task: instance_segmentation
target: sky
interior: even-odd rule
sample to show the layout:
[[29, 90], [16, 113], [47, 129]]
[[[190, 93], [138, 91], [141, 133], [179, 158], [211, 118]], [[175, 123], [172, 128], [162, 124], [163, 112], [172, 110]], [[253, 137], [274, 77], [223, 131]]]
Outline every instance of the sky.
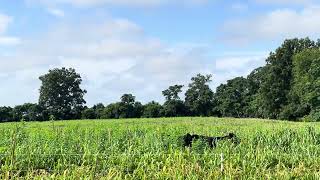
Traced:
[[88, 91], [84, 98], [89, 106], [100, 102], [106, 104], [117, 101], [123, 93], [132, 93], [139, 101], [146, 103], [153, 100], [163, 102], [161, 91], [174, 84], [182, 84], [187, 86], [191, 78], [197, 74], [212, 74], [213, 78], [210, 86], [213, 90], [222, 83], [237, 76], [247, 76], [252, 70], [265, 64], [265, 60], [269, 53], [281, 45], [284, 39], [296, 37], [300, 38], [309, 37], [315, 40], [320, 36], [320, 3], [314, 0], [12, 0], [8, 1], [4, 0], [0, 2], [0, 106], [14, 106], [28, 102], [37, 104], [41, 83], [38, 77], [47, 73], [49, 69], [65, 67], [75, 68], [83, 80], [81, 87]]

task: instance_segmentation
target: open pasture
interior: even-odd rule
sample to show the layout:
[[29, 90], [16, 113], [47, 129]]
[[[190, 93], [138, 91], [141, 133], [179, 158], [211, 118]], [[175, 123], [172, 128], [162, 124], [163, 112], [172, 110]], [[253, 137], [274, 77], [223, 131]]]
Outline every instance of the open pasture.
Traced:
[[[252, 119], [214, 118], [187, 118], [133, 119], [107, 120], [91, 120], [44, 122], [25, 122], [0, 124], [0, 153], [1, 173], [0, 178], [30, 178], [75, 179], [83, 178], [90, 179], [235, 179], [261, 179], [272, 178], [287, 179], [296, 177], [301, 178], [320, 178], [320, 127], [318, 123], [301, 123]], [[211, 136], [221, 136], [233, 131], [241, 139], [241, 143], [236, 146], [227, 141], [218, 143], [217, 148], [211, 149], [204, 143], [197, 141], [192, 148], [182, 148], [178, 137], [188, 133], [194, 133]]]

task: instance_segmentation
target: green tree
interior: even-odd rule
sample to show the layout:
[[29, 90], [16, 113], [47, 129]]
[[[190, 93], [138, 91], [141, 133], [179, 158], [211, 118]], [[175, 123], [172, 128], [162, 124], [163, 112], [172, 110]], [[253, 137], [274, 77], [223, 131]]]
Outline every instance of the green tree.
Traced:
[[134, 96], [131, 94], [125, 94], [121, 96], [120, 108], [119, 110], [120, 114], [119, 118], [134, 118], [136, 116], [135, 107], [135, 96]]
[[163, 106], [161, 114], [162, 114], [167, 117], [172, 117], [183, 116], [187, 115], [187, 110], [185, 105], [183, 101], [181, 100], [180, 99], [179, 94], [180, 92], [181, 94], [183, 85], [173, 85], [175, 86], [171, 86], [167, 89], [163, 91], [162, 92], [162, 93], [165, 97], [166, 101]]
[[131, 94], [125, 94], [120, 97], [122, 98], [120, 98], [122, 103], [128, 105], [133, 105], [135, 102], [135, 96], [134, 96]]
[[120, 102], [116, 102], [118, 103], [112, 103], [106, 106], [102, 114], [101, 118], [104, 119], [119, 119], [120, 115], [120, 106], [121, 106]]
[[96, 120], [97, 119], [101, 119], [103, 112], [105, 108], [105, 106], [101, 103], [99, 103], [95, 105], [91, 108], [95, 111]]
[[260, 98], [259, 93], [258, 93], [262, 83], [263, 83], [264, 79], [265, 78], [267, 69], [265, 65], [264, 67], [260, 67], [253, 70], [247, 77], [248, 94], [247, 95], [246, 100], [245, 100], [248, 104], [245, 109], [244, 112], [247, 116], [248, 117], [255, 117], [262, 118], [263, 116], [263, 110], [259, 104]]
[[13, 116], [12, 112], [14, 110], [10, 107], [0, 107], [0, 122], [8, 122], [13, 121]]
[[209, 116], [212, 111], [213, 107], [213, 98], [214, 94], [212, 90], [210, 88], [208, 84], [209, 83], [211, 82], [212, 75], [205, 75], [206, 76], [199, 74], [198, 73], [196, 77], [192, 77], [191, 81], [193, 81], [188, 85], [189, 89], [186, 91], [185, 96], [185, 101], [186, 107], [190, 110], [192, 115], [203, 116]]
[[165, 97], [166, 101], [175, 100], [180, 100], [179, 93], [183, 92], [182, 91], [183, 86], [184, 87], [183, 85], [172, 85], [174, 86], [169, 86], [169, 88], [163, 91], [162, 92], [163, 96]]
[[43, 109], [38, 104], [26, 103], [25, 104], [16, 106], [13, 108], [12, 113], [13, 118], [15, 121], [19, 121], [23, 119], [26, 121], [43, 121], [49, 119], [43, 115]]
[[246, 78], [240, 77], [238, 77], [227, 81], [227, 83], [219, 86], [215, 94], [215, 99], [217, 102], [217, 106], [222, 115], [222, 116], [231, 117], [247, 117], [246, 109], [248, 108], [248, 94], [249, 96], [248, 82]]
[[264, 117], [269, 118], [279, 118], [282, 108], [289, 104], [289, 93], [291, 89], [293, 76], [292, 75], [292, 59], [294, 55], [304, 50], [316, 47], [316, 43], [308, 38], [303, 39], [295, 39], [285, 40], [283, 44], [273, 53], [272, 52], [266, 61], [267, 63], [266, 67], [267, 69], [267, 73], [265, 73], [265, 77], [263, 82], [259, 91], [260, 100], [259, 105], [263, 110]]
[[141, 118], [143, 114], [144, 110], [144, 105], [143, 107], [142, 103], [137, 101], [136, 103], [135, 101], [134, 108], [134, 114], [133, 118]]
[[[302, 52], [296, 55], [293, 62], [294, 66], [293, 70], [294, 78], [293, 88], [291, 93], [296, 94], [300, 101], [300, 105], [309, 106], [311, 111], [311, 117], [316, 121], [320, 121], [320, 63], [320, 52], [319, 47], [315, 49], [309, 49]], [[299, 115], [301, 116], [306, 115], [310, 112], [305, 112], [306, 113]]]
[[129, 118], [139, 118], [142, 116], [143, 110], [143, 105], [139, 102], [135, 101], [135, 96], [134, 96], [131, 94], [125, 94], [120, 97], [121, 101], [116, 103], [109, 104], [104, 110], [102, 114], [102, 118], [110, 119]]
[[80, 86], [82, 81], [81, 76], [77, 74], [75, 70], [71, 68], [70, 69], [62, 68], [61, 69], [55, 68], [39, 78], [42, 83], [40, 90], [39, 104], [46, 110], [49, 115], [53, 115], [57, 119], [75, 119], [80, 118], [82, 109], [84, 104], [86, 103], [83, 97], [87, 90], [82, 90]]
[[83, 110], [81, 114], [82, 119], [96, 119], [96, 113], [94, 109], [92, 108], [87, 108]]
[[148, 118], [154, 118], [161, 117], [162, 107], [160, 104], [154, 101], [151, 102], [145, 105], [144, 106], [143, 116], [141, 117]]

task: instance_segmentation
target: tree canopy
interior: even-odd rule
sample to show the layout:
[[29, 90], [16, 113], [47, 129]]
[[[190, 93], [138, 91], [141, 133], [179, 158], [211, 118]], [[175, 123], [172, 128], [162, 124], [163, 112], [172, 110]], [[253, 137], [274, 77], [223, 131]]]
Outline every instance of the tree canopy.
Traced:
[[186, 91], [185, 96], [185, 101], [186, 107], [190, 110], [193, 115], [200, 116], [207, 116], [211, 115], [212, 110], [213, 106], [213, 98], [214, 94], [212, 90], [210, 88], [208, 84], [209, 83], [211, 82], [212, 75], [205, 75], [197, 74], [197, 76], [191, 78], [192, 82], [188, 85], [189, 89]]
[[40, 88], [40, 92], [39, 103], [45, 110], [48, 115], [53, 115], [57, 119], [75, 119], [80, 118], [81, 111], [83, 110], [83, 106], [86, 102], [84, 99], [84, 95], [86, 92], [86, 90], [82, 90], [80, 86], [82, 81], [81, 76], [76, 73], [75, 69], [70, 68], [70, 69], [63, 68], [59, 69], [60, 68], [56, 68], [48, 71], [50, 72], [44, 75], [39, 78], [41, 80], [42, 84]]
[[320, 62], [320, 51], [318, 47], [314, 49], [308, 49], [296, 55], [293, 62], [294, 66], [293, 70], [294, 74], [293, 88], [292, 91], [299, 97], [301, 104], [309, 106], [314, 120], [319, 121], [320, 119]]
[[279, 118], [282, 108], [289, 104], [288, 97], [291, 89], [293, 77], [292, 71], [293, 67], [293, 56], [298, 53], [306, 49], [314, 48], [317, 46], [316, 43], [308, 38], [303, 39], [295, 39], [285, 40], [283, 44], [274, 52], [272, 52], [266, 61], [266, 71], [265, 75], [264, 80], [261, 85], [259, 93], [260, 93], [260, 101], [259, 105], [263, 108], [264, 113], [264, 117], [269, 118]]
[[183, 85], [172, 85], [174, 86], [169, 86], [169, 88], [163, 91], [162, 92], [162, 93], [166, 100], [163, 106], [161, 114], [162, 114], [166, 117], [173, 117], [180, 116], [184, 116], [187, 114], [187, 110], [184, 103], [181, 99], [179, 95], [182, 91]]

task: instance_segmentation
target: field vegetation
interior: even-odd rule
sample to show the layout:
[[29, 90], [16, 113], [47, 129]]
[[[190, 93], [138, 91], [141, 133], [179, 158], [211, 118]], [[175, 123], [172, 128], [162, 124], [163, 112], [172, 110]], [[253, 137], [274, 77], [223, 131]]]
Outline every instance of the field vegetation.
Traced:
[[[91, 120], [5, 123], [0, 125], [0, 163], [1, 179], [8, 178], [28, 178], [77, 179], [81, 178], [92, 179], [265, 179], [276, 178], [285, 179], [298, 178], [315, 179], [320, 178], [320, 126], [316, 123], [305, 123], [252, 119], [216, 118], [196, 118], [186, 117], [184, 118], [133, 119], [107, 120]], [[241, 139], [241, 143], [237, 146], [227, 141], [219, 142], [217, 148], [213, 149], [208, 148], [206, 144], [200, 141], [195, 142], [193, 148], [182, 148], [178, 137], [190, 132], [204, 135], [217, 136], [224, 135], [232, 131]]]

